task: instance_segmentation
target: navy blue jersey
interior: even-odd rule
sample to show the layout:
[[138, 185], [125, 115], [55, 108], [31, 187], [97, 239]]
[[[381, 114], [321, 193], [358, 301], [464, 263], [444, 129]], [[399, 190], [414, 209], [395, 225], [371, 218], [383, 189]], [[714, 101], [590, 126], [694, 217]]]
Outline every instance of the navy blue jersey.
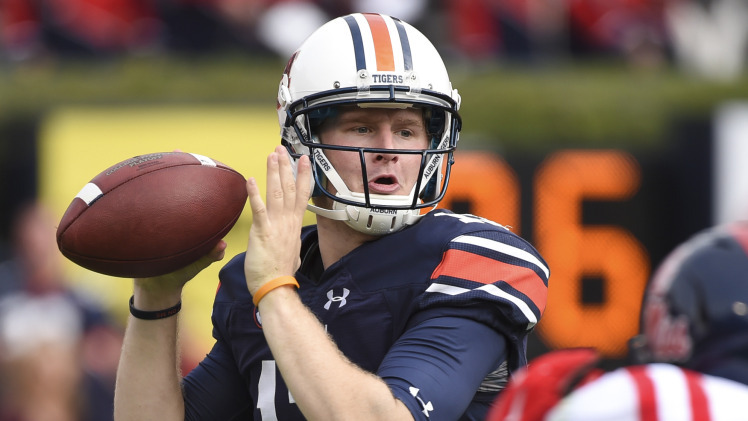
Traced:
[[[361, 245], [326, 270], [322, 270], [315, 225], [302, 229], [302, 265], [296, 275], [300, 285], [298, 292], [301, 299], [319, 319], [342, 352], [362, 369], [375, 373], [386, 381], [395, 396], [409, 408], [416, 420], [483, 420], [490, 404], [506, 382], [509, 374], [526, 364], [526, 338], [540, 318], [545, 306], [549, 272], [546, 263], [530, 244], [500, 225], [478, 217], [436, 210], [425, 216], [414, 226]], [[212, 316], [216, 344], [204, 361], [184, 379], [187, 419], [304, 420], [282, 379], [263, 335], [261, 318], [246, 287], [242, 253], [222, 268]]]

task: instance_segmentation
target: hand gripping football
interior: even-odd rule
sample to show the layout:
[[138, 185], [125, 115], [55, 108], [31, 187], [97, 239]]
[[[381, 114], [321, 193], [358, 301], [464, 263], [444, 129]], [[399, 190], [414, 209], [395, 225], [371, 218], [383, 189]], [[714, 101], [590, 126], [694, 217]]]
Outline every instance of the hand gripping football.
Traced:
[[119, 277], [150, 277], [166, 274], [188, 265], [208, 253], [233, 227], [243, 210], [247, 197], [244, 177], [230, 167], [201, 155], [179, 152], [170, 152], [137, 156], [114, 165], [94, 177], [73, 200], [62, 218], [57, 230], [57, 243], [63, 255], [80, 266], [99, 273]]

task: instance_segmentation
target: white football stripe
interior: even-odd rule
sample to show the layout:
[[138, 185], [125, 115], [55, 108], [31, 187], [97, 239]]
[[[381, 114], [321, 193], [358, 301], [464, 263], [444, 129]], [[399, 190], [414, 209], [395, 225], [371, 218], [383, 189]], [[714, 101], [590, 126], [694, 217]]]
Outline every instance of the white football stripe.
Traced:
[[[505, 292], [492, 284], [488, 284], [482, 286], [477, 289], [512, 302], [525, 316], [529, 321], [527, 329], [531, 329], [538, 321], [535, 315], [526, 303], [522, 300], [512, 295]], [[464, 288], [438, 283], [433, 283], [427, 288], [426, 292], [441, 293], [454, 296], [471, 291], [472, 290]]]
[[[395, 72], [404, 72], [405, 67], [403, 55], [402, 46], [397, 28], [392, 18], [388, 16], [382, 16], [386, 24], [390, 37], [395, 67]], [[440, 157], [443, 155], [439, 155]]]
[[452, 240], [454, 242], [470, 244], [496, 251], [508, 255], [518, 258], [539, 267], [545, 274], [547, 279], [549, 276], [549, 269], [539, 260], [530, 253], [512, 246], [499, 242], [479, 237], [467, 236], [463, 235]]
[[476, 289], [482, 290], [492, 295], [507, 299], [515, 304], [524, 315], [525, 315], [529, 322], [528, 329], [535, 325], [538, 321], [534, 314], [525, 301], [503, 291], [493, 284], [486, 284]]
[[371, 29], [365, 17], [360, 14], [354, 14], [353, 16], [357, 21], [364, 49], [365, 58], [368, 68], [376, 68], [371, 64], [376, 62], [376, 53]]
[[205, 156], [193, 153], [189, 153], [191, 155], [197, 159], [201, 164], [201, 165], [205, 165], [215, 167], [217, 166], [215, 162], [211, 159]]
[[433, 283], [427, 288], [426, 292], [432, 292], [441, 293], [449, 295], [456, 295], [471, 291], [470, 289], [443, 284], [437, 283]]
[[480, 217], [474, 215], [466, 214], [456, 214], [441, 212], [434, 214], [434, 216], [444, 216], [451, 217], [457, 219], [461, 222], [466, 224], [473, 223], [485, 223], [490, 224], [503, 229], [506, 230], [508, 229], [502, 225], [490, 220]]
[[82, 199], [88, 206], [95, 200], [104, 195], [100, 188], [96, 185], [92, 183], [87, 183], [75, 197]]

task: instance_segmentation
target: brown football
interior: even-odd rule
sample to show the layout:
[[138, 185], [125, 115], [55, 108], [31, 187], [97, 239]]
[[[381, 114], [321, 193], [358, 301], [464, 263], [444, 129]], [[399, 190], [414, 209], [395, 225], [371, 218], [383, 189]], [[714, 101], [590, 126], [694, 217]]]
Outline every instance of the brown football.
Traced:
[[118, 277], [150, 277], [166, 274], [188, 265], [208, 253], [233, 227], [243, 210], [247, 197], [244, 177], [229, 166], [201, 155], [181, 152], [164, 152], [137, 156], [115, 164], [94, 177], [75, 197], [64, 214], [57, 229], [57, 243], [62, 254], [75, 263], [92, 271]]

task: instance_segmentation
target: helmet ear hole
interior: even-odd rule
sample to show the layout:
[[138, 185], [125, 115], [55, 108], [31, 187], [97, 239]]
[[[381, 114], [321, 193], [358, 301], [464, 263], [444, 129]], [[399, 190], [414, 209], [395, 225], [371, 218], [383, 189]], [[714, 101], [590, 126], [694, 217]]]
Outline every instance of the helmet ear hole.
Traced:
[[[314, 174], [311, 179], [312, 188], [311, 191], [311, 197], [319, 197], [324, 195], [320, 186], [315, 180]], [[318, 174], [323, 174], [322, 170], [316, 162], [313, 163], [314, 169], [314, 173]], [[320, 183], [324, 183], [324, 176], [322, 175], [320, 177]]]
[[427, 186], [423, 190], [420, 196], [422, 200], [427, 202], [435, 199], [437, 195], [437, 187], [438, 177], [432, 177], [428, 182]]
[[431, 148], [436, 148], [440, 139], [441, 139], [445, 129], [446, 119], [446, 112], [443, 110], [431, 107], [425, 112], [425, 116], [427, 123], [427, 132], [431, 138]]
[[318, 128], [324, 124], [327, 119], [333, 118], [339, 114], [338, 108], [334, 106], [328, 106], [326, 107], [318, 108], [310, 111], [307, 115], [308, 122], [309, 124], [309, 128], [312, 133], [312, 137], [318, 139], [315, 132]]

